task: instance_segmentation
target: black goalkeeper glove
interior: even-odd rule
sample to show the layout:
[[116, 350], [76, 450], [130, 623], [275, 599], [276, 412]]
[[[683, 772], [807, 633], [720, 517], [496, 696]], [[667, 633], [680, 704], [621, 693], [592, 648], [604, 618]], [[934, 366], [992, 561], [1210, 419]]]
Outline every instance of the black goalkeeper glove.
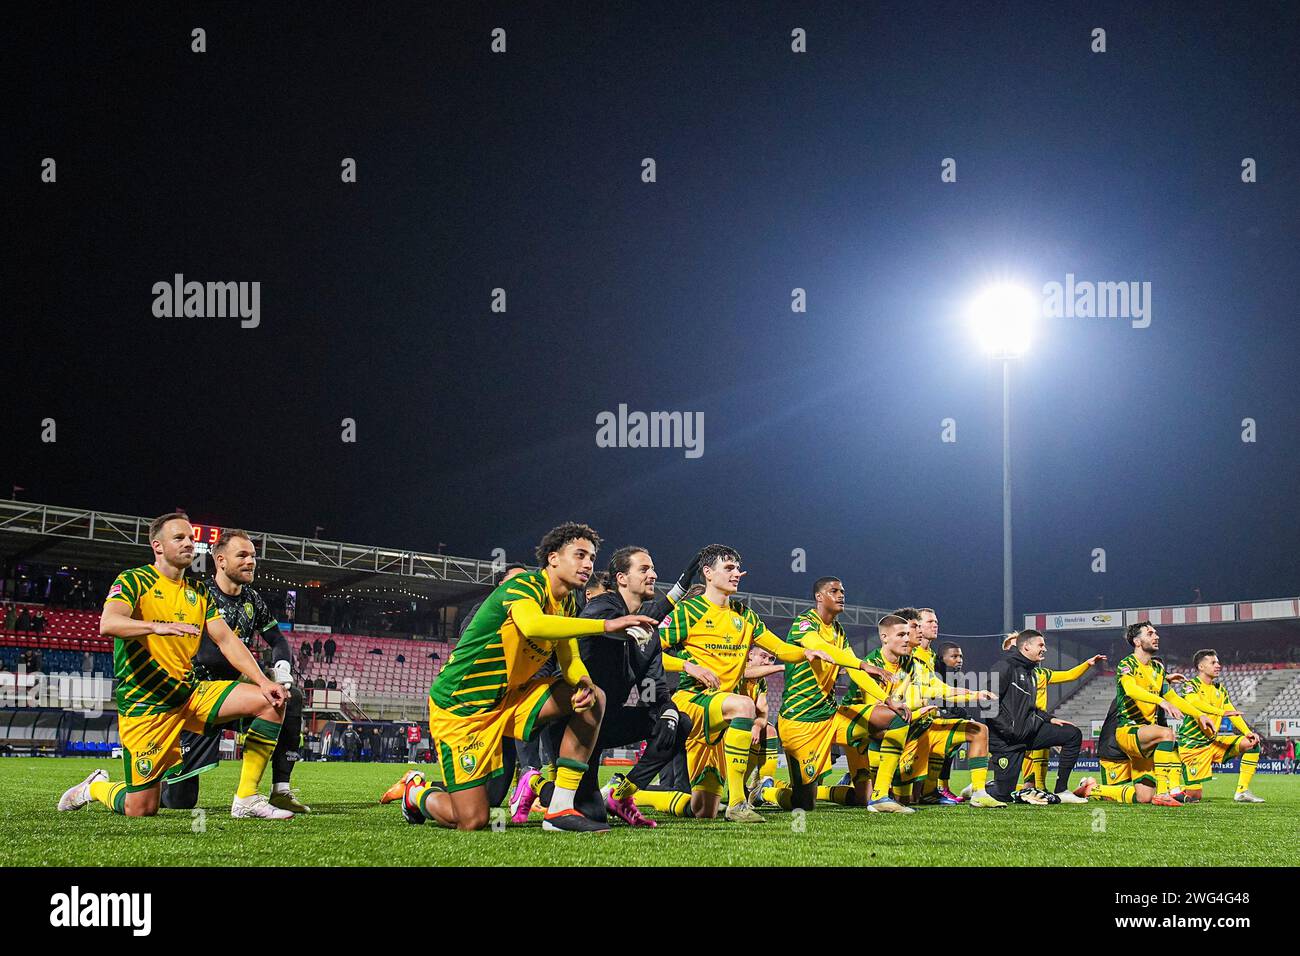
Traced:
[[670, 704], [659, 716], [656, 733], [656, 746], [662, 750], [672, 747], [676, 739], [679, 716], [679, 712]]
[[684, 570], [681, 575], [668, 594], [669, 600], [674, 604], [680, 601], [690, 587], [694, 578], [699, 571], [701, 560], [701, 552], [696, 554], [692, 560]]

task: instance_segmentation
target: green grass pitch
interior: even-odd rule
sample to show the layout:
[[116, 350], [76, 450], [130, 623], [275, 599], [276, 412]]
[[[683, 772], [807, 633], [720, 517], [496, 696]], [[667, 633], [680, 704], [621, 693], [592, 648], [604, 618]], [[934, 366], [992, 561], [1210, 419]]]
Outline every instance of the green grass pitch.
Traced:
[[925, 808], [910, 816], [868, 815], [863, 810], [822, 804], [800, 822], [787, 813], [764, 811], [767, 823], [746, 825], [662, 818], [656, 830], [633, 830], [617, 825], [608, 835], [582, 836], [542, 832], [538, 820], [499, 832], [455, 833], [433, 826], [406, 826], [396, 805], [378, 806], [378, 795], [407, 768], [400, 764], [304, 763], [295, 767], [294, 784], [315, 812], [285, 822], [230, 819], [229, 809], [239, 765], [228, 761], [202, 778], [201, 818], [188, 811], [163, 811], [153, 819], [127, 819], [93, 803], [79, 812], [58, 813], [54, 807], [62, 791], [99, 765], [120, 780], [120, 762], [70, 758], [10, 758], [0, 760], [0, 831], [6, 835], [2, 859], [9, 866], [556, 865], [948, 865], [971, 866], [1052, 865], [1239, 866], [1292, 865], [1300, 823], [1300, 776], [1256, 775], [1251, 788], [1268, 802], [1256, 806], [1231, 802], [1236, 777], [1217, 777], [1207, 789], [1208, 802], [1176, 809], [1107, 804], [974, 810], [966, 806]]

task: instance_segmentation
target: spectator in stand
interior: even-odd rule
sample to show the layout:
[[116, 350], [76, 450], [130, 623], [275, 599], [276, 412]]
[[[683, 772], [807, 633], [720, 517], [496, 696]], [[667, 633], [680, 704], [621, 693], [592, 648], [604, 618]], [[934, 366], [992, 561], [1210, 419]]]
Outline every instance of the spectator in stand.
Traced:
[[338, 688], [337, 682], [335, 679], [331, 678], [326, 685], [326, 689], [334, 690]]
[[406, 659], [405, 659], [404, 655], [399, 653], [396, 657], [396, 663], [400, 664], [404, 664]]
[[32, 624], [33, 631], [38, 634], [42, 634], [45, 630], [46, 620], [43, 611], [38, 609], [36, 615], [33, 619]]
[[324, 643], [325, 663], [332, 663], [337, 646], [332, 637], [329, 637]]
[[12, 631], [16, 630], [16, 625], [18, 616], [14, 605], [9, 602], [4, 620], [4, 631]]
[[367, 652], [368, 654], [375, 655], [382, 655], [383, 653], [382, 649], [378, 648], [373, 648]]
[[435, 651], [427, 655], [428, 659], [434, 662], [440, 662], [440, 655]]
[[311, 658], [312, 646], [305, 638], [300, 647], [300, 659], [307, 659]]
[[312, 686], [315, 689], [322, 690], [327, 689], [325, 681], [323, 677], [316, 677]]
[[322, 655], [322, 642], [320, 638], [316, 638], [312, 645], [313, 654], [316, 658], [320, 658]]
[[16, 630], [20, 632], [28, 632], [31, 628], [31, 617], [28, 608], [24, 606], [18, 615], [16, 622]]

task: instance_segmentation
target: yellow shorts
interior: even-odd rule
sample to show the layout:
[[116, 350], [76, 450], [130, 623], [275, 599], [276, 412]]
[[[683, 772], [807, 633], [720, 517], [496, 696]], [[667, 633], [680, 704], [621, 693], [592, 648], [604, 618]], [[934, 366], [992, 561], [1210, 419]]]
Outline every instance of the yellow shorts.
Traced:
[[236, 680], [198, 681], [185, 704], [158, 714], [139, 716], [118, 715], [118, 725], [124, 765], [124, 778], [128, 793], [153, 788], [172, 768], [179, 768], [182, 761], [180, 739], [182, 730], [203, 734], [215, 725], [239, 718], [233, 717], [218, 722], [217, 715], [225, 699], [241, 682]]
[[914, 739], [909, 739], [899, 766], [899, 776], [902, 783], [912, 783], [927, 777], [929, 760], [931, 753], [945, 757], [954, 752], [966, 741], [966, 731], [970, 722], [964, 718], [935, 718], [925, 730]]
[[1102, 758], [1099, 762], [1103, 778], [1102, 783], [1106, 785], [1115, 785], [1127, 783], [1132, 779], [1132, 773], [1130, 762], [1126, 760], [1120, 761], [1110, 760]]
[[560, 677], [534, 680], [512, 689], [490, 710], [470, 716], [455, 715], [430, 701], [430, 736], [434, 742], [446, 788], [450, 793], [482, 785], [503, 772], [502, 743], [504, 737], [526, 740], [533, 735], [541, 711], [551, 696], [552, 686]]
[[839, 707], [834, 718], [834, 742], [844, 747], [847, 759], [850, 778], [854, 783], [867, 780], [870, 774], [869, 755], [870, 734], [869, 716], [876, 704], [872, 702], [864, 704], [844, 704]]
[[691, 720], [691, 730], [685, 744], [687, 775], [692, 789], [720, 795], [726, 790], [726, 764], [723, 736], [729, 725], [729, 721], [717, 719], [720, 701], [730, 695], [724, 692], [704, 693], [677, 691], [673, 696], [674, 707]]
[[830, 765], [831, 748], [836, 739], [837, 716], [820, 721], [781, 720], [782, 744], [787, 756], [791, 782], [815, 783]]
[[1179, 755], [1182, 761], [1184, 783], [1188, 785], [1200, 785], [1212, 779], [1214, 763], [1230, 759], [1242, 752], [1245, 737], [1237, 734], [1219, 734], [1209, 744], [1195, 748], [1179, 748]]
[[1154, 746], [1149, 753], [1143, 754], [1138, 737], [1139, 725], [1127, 725], [1116, 728], [1116, 741], [1119, 747], [1129, 758], [1132, 782], [1155, 786], [1156, 780], [1154, 769]]

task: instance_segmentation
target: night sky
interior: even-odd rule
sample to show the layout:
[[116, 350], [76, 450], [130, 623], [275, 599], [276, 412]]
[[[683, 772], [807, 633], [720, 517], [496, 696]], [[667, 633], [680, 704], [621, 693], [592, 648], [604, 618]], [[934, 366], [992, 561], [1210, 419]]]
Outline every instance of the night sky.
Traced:
[[[1030, 353], [1012, 367], [1016, 613], [1191, 602], [1295, 595], [1300, 522], [1298, 345], [1300, 9], [1294, 4], [997, 4], [737, 4], [730, 10], [611, 2], [582, 13], [539, 3], [373, 12], [360, 5], [221, 4], [183, 8], [44, 6], [9, 33], [18, 126], [4, 153], [8, 233], [2, 479], [27, 500], [149, 516], [183, 505], [195, 520], [383, 546], [528, 560], [539, 536], [562, 519], [589, 521], [615, 546], [647, 545], [667, 578], [702, 544], [722, 540], [743, 552], [751, 591], [804, 596], [817, 575], [842, 575], [852, 604], [936, 606], [946, 633], [987, 633], [1001, 626], [1001, 365], [979, 353], [962, 317], [965, 303], [989, 281], [1150, 281], [1151, 326], [1113, 318], [1043, 319]], [[188, 280], [261, 282], [261, 326], [242, 330], [238, 318], [155, 318], [152, 285], [179, 272]], [[632, 410], [703, 412], [705, 450], [597, 448], [595, 417], [624, 403]], [[507, 53], [490, 52], [492, 28], [506, 29]], [[57, 160], [57, 183], [41, 183], [42, 158]], [[339, 181], [344, 157], [357, 160], [357, 183]], [[808, 53], [791, 52], [792, 29], [806, 30]], [[341, 442], [341, 419], [355, 418], [357, 442]], [[206, 29], [206, 53], [191, 52], [192, 28]], [[1256, 159], [1258, 182], [1241, 182], [1244, 157]], [[806, 289], [807, 313], [791, 312], [793, 288]], [[793, 548], [807, 550], [807, 573], [791, 571]], [[41, 442], [42, 419], [56, 419], [57, 442]], [[1093, 27], [1106, 29], [1106, 53], [1091, 52]], [[1106, 549], [1106, 574], [1091, 572], [1093, 548]], [[642, 183], [642, 158], [655, 158], [657, 182]], [[495, 287], [507, 290], [507, 313], [490, 310]], [[957, 182], [940, 182], [946, 157], [957, 160]], [[1240, 440], [1245, 417], [1256, 420], [1257, 442]], [[956, 420], [957, 442], [939, 440], [947, 417]]]

